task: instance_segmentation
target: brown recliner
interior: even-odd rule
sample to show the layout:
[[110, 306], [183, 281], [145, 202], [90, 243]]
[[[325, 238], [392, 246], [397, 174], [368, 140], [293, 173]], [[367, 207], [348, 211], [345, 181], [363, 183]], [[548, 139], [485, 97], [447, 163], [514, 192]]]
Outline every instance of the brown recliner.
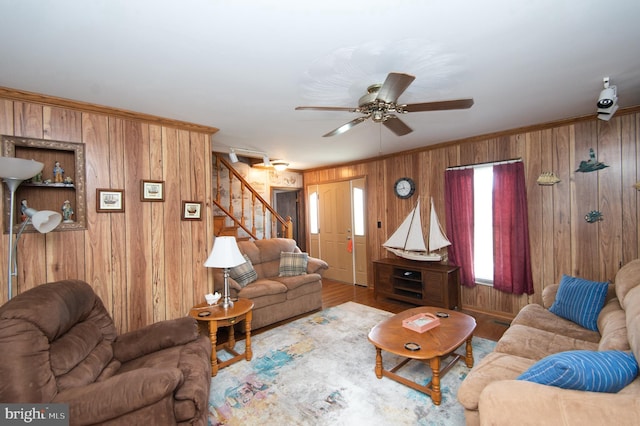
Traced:
[[156, 425], [189, 424], [206, 425], [211, 371], [210, 361], [211, 345], [208, 338], [200, 335], [195, 320], [188, 317], [160, 322], [118, 336], [112, 320], [100, 299], [86, 282], [74, 280], [66, 280], [41, 285], [22, 293], [0, 307], [0, 352], [3, 358], [0, 364], [0, 403], [69, 403], [70, 425], [104, 424], [117, 425], [147, 424]]

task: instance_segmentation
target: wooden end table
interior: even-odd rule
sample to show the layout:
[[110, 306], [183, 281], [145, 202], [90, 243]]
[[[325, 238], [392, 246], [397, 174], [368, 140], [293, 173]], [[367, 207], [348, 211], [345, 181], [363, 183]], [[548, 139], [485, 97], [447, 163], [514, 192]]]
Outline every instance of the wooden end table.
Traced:
[[[441, 397], [440, 380], [459, 359], [464, 358], [468, 368], [473, 367], [474, 362], [472, 350], [472, 336], [477, 323], [473, 317], [456, 311], [433, 307], [417, 307], [400, 313], [381, 322], [372, 328], [368, 336], [369, 341], [376, 347], [376, 358], [375, 371], [377, 378], [388, 377], [414, 389], [429, 395], [435, 405], [440, 405]], [[411, 360], [417, 360], [428, 363], [432, 371], [432, 380], [428, 385], [423, 386], [395, 373]], [[403, 327], [402, 320], [420, 313], [443, 313], [449, 316], [440, 320], [440, 325], [428, 331], [421, 333]], [[399, 364], [390, 370], [384, 370], [382, 359], [382, 350], [398, 355], [404, 358]], [[464, 356], [453, 352], [462, 345], [466, 342], [466, 352]], [[441, 359], [451, 358], [445, 366], [441, 367]]]
[[[208, 332], [212, 347], [211, 361], [212, 373], [212, 377], [217, 375], [219, 368], [223, 368], [240, 360], [244, 357], [248, 361], [252, 359], [251, 340], [250, 333], [251, 329], [252, 313], [254, 304], [250, 299], [239, 298], [232, 306], [226, 309], [219, 304], [210, 306], [206, 303], [199, 304], [195, 306], [190, 310], [189, 315], [197, 320], [201, 324], [208, 325]], [[245, 353], [239, 353], [234, 349], [235, 345], [235, 340], [234, 325], [245, 319]], [[229, 327], [229, 337], [227, 343], [217, 345], [217, 332], [219, 327]], [[224, 350], [234, 357], [224, 361], [218, 359], [217, 354], [218, 350]]]

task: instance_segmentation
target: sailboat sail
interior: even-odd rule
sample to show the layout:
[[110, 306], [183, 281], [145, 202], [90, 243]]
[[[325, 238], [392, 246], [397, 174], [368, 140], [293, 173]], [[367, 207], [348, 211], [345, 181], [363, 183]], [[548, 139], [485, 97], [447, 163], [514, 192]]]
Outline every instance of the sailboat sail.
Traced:
[[418, 199], [417, 205], [409, 214], [398, 228], [383, 245], [389, 251], [401, 257], [413, 260], [428, 261], [440, 261], [443, 257], [436, 253], [430, 253], [433, 251], [438, 250], [451, 244], [445, 235], [438, 220], [435, 210], [432, 197], [431, 199], [430, 225], [429, 238], [429, 251], [427, 249], [422, 229], [420, 210], [420, 200]]
[[429, 250], [434, 251], [448, 246], [452, 244], [451, 243], [446, 236], [444, 231], [438, 219], [435, 209], [433, 198], [431, 198], [430, 230], [429, 233]]

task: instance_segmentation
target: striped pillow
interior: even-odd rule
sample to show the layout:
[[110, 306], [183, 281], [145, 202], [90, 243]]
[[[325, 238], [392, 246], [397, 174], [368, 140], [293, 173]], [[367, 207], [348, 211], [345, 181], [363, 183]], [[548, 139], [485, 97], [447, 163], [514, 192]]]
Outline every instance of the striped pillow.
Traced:
[[279, 276], [283, 277], [286, 276], [293, 276], [302, 275], [306, 274], [308, 259], [308, 253], [303, 253], [281, 252], [279, 270]]
[[556, 297], [549, 311], [561, 317], [574, 322], [590, 330], [597, 331], [597, 318], [604, 304], [608, 289], [608, 283], [604, 282], [596, 282], [574, 277], [563, 275]]
[[575, 350], [562, 352], [545, 357], [532, 366], [521, 375], [517, 379], [568, 389], [597, 392], [617, 393], [633, 381], [638, 374], [638, 363], [632, 354], [621, 351], [599, 351]]
[[245, 287], [248, 284], [257, 280], [258, 276], [248, 256], [246, 254], [242, 256], [245, 258], [246, 262], [230, 269], [229, 272], [230, 277], [234, 279], [241, 287]]

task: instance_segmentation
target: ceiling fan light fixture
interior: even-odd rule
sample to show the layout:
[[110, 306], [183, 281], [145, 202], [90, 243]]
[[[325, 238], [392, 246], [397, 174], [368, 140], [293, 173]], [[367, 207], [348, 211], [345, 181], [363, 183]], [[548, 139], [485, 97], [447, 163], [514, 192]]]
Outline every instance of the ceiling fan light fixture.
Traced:
[[390, 72], [382, 84], [370, 85], [367, 90], [368, 93], [361, 97], [356, 108], [346, 107], [314, 106], [301, 106], [294, 109], [299, 110], [345, 111], [365, 114], [327, 133], [322, 137], [329, 137], [341, 134], [370, 118], [377, 123], [382, 123], [390, 130], [398, 136], [404, 136], [413, 130], [392, 113], [404, 114], [409, 112], [436, 111], [462, 109], [470, 108], [474, 103], [472, 98], [443, 101], [437, 101], [408, 104], [398, 104], [398, 99], [414, 80], [415, 76], [403, 73]]
[[269, 155], [264, 155], [263, 158], [263, 165], [266, 167], [270, 167], [272, 164], [268, 156]]
[[385, 114], [383, 110], [377, 109], [379, 110], [374, 110], [372, 114], [372, 118], [374, 122], [380, 122], [384, 121], [385, 117]]

